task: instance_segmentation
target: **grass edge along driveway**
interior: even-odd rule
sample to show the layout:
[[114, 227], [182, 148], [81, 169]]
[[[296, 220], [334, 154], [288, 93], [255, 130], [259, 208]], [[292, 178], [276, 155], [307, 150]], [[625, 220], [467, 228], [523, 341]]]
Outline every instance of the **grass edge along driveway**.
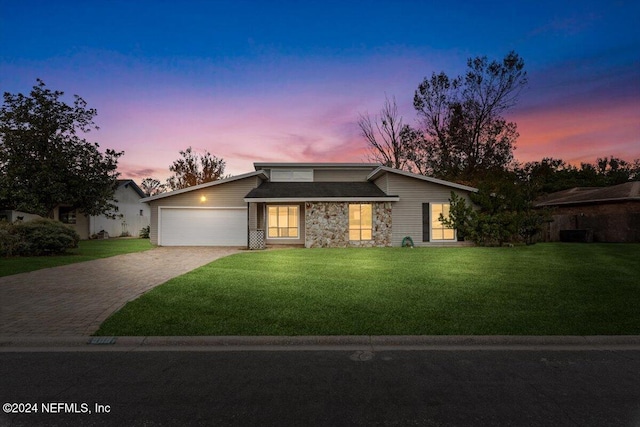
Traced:
[[299, 249], [242, 253], [218, 260], [157, 287], [124, 307], [101, 326], [96, 335], [167, 336], [216, 335], [611, 335], [640, 333], [640, 262], [640, 244], [538, 244], [512, 248], [433, 248]]
[[69, 254], [53, 256], [19, 257], [0, 258], [0, 277], [37, 270], [44, 268], [54, 267], [118, 255], [123, 254], [137, 252], [152, 249], [153, 247], [148, 239], [130, 238], [113, 238], [115, 239], [93, 240], [83, 240], [79, 242], [78, 248], [69, 250]]

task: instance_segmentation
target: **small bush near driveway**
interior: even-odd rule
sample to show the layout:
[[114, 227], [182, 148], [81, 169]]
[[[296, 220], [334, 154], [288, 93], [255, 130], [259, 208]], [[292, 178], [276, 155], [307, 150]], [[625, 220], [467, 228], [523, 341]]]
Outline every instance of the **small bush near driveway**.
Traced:
[[69, 250], [77, 247], [80, 238], [77, 232], [57, 221], [49, 219], [38, 219], [34, 221], [10, 223], [3, 223], [0, 227], [0, 256], [32, 256], [55, 255], [63, 254]]
[[246, 252], [224, 258], [169, 281], [128, 304], [106, 321], [98, 331], [99, 335], [447, 335], [575, 335], [640, 334], [640, 244], [539, 244], [509, 248], [485, 248], [481, 247], [447, 248], [297, 249]]

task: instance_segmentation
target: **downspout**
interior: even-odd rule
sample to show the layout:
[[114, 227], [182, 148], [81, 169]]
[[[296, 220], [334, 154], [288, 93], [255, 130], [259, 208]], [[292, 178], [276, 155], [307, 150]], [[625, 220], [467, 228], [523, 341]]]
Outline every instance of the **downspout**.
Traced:
[[247, 202], [247, 249], [250, 249], [250, 202]]

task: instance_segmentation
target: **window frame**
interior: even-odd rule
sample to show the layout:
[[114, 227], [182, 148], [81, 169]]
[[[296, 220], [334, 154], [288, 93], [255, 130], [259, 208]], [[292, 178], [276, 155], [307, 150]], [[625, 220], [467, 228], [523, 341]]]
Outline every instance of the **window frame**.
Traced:
[[[374, 210], [373, 203], [352, 203], [348, 205], [348, 233], [349, 241], [374, 241], [373, 230], [373, 222]], [[360, 223], [358, 226], [352, 225], [351, 212], [352, 207], [357, 207], [355, 206], [359, 207], [360, 219]], [[362, 221], [363, 215], [362, 206], [369, 206], [370, 220], [370, 227], [363, 226]], [[357, 230], [360, 239], [352, 239], [351, 231], [356, 232]], [[363, 238], [363, 231], [368, 231], [371, 238]]]
[[59, 207], [58, 212], [58, 220], [64, 224], [73, 225], [77, 224], [77, 209], [69, 207]]
[[[438, 206], [443, 207], [444, 205], [448, 205], [450, 210], [451, 205], [449, 201], [443, 202], [435, 201], [437, 202], [429, 202], [429, 208], [430, 220], [429, 224], [430, 232], [430, 238], [432, 242], [457, 242], [457, 230], [454, 228], [447, 227], [438, 220], [439, 214], [436, 218], [434, 212], [434, 207]], [[444, 230], [453, 230], [453, 239], [437, 238], [435, 236], [434, 231], [441, 231], [441, 234], [444, 238]], [[441, 227], [434, 227], [434, 222], [436, 221], [441, 224]], [[444, 208], [441, 209], [444, 211]]]
[[[287, 240], [300, 240], [300, 212], [301, 210], [299, 205], [277, 205], [273, 204], [271, 205], [266, 205], [266, 238], [272, 240], [270, 239]], [[280, 232], [279, 229], [293, 229], [294, 227], [289, 226], [285, 227], [279, 227], [280, 212], [279, 212], [281, 208], [287, 208], [287, 223], [290, 220], [289, 209], [294, 207], [296, 210], [296, 215], [297, 219], [295, 229], [296, 229], [296, 237], [286, 236], [279, 236]], [[277, 208], [276, 214], [277, 222], [278, 223], [276, 227], [271, 227], [270, 220], [270, 208]], [[274, 237], [270, 236], [270, 232], [272, 228], [278, 229], [278, 236]]]

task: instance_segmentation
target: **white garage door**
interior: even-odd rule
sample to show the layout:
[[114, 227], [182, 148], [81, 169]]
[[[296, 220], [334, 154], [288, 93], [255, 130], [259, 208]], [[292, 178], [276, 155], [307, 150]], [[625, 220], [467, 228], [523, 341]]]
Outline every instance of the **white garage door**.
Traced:
[[222, 209], [166, 208], [159, 208], [159, 244], [163, 246], [247, 246], [247, 209], [240, 208]]

